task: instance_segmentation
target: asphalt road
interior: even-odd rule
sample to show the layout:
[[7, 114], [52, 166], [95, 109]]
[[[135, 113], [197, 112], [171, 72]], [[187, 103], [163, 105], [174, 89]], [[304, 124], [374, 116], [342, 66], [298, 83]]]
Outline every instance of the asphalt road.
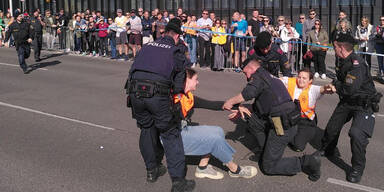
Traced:
[[[162, 176], [156, 184], [147, 184], [145, 180], [146, 172], [138, 147], [138, 139], [139, 131], [129, 109], [125, 107], [125, 96], [123, 88], [131, 63], [100, 58], [95, 58], [60, 54], [49, 52], [42, 52], [44, 60], [35, 65], [32, 54], [27, 64], [34, 64], [37, 69], [25, 76], [18, 65], [15, 49], [0, 48], [0, 192], [113, 192], [154, 191], [169, 191], [171, 186], [169, 175]], [[188, 169], [187, 178], [196, 180], [197, 186], [195, 191], [358, 191], [384, 191], [384, 139], [384, 112], [381, 114], [376, 114], [376, 124], [374, 133], [367, 150], [367, 164], [364, 176], [359, 186], [345, 183], [346, 174], [344, 170], [349, 168], [351, 155], [348, 133], [350, 124], [346, 125], [342, 132], [338, 146], [342, 155], [341, 161], [334, 163], [324, 158], [322, 162], [322, 178], [316, 182], [309, 181], [306, 175], [301, 173], [291, 177], [279, 176], [266, 176], [261, 173], [251, 179], [232, 178], [223, 170], [225, 176], [224, 180], [194, 179], [195, 160], [188, 157]], [[228, 112], [215, 112], [197, 109], [192, 120], [201, 124], [221, 126], [225, 130], [227, 140], [236, 150], [234, 161], [242, 165], [259, 165], [248, 160], [254, 140], [244, 131], [242, 124], [235, 124], [227, 119]], [[240, 74], [229, 72], [199, 71], [199, 89], [195, 94], [211, 100], [224, 100], [238, 93], [245, 84], [245, 78]], [[324, 128], [338, 100], [336, 95], [323, 97], [318, 103], [319, 127]], [[303, 155], [287, 149], [284, 156]], [[333, 66], [333, 56], [327, 56], [328, 66]], [[314, 84], [323, 84], [331, 80], [316, 80]], [[315, 150], [308, 145], [305, 153], [311, 153]], [[376, 83], [377, 89], [383, 92], [384, 86]]]

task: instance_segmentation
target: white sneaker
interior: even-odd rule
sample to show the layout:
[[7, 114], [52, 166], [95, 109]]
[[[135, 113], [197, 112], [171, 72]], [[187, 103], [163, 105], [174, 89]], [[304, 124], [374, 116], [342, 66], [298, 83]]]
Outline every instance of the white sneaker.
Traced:
[[321, 79], [326, 79], [326, 74], [322, 74], [321, 77]]
[[315, 78], [319, 78], [319, 73], [317, 71], [314, 75]]
[[196, 67], [196, 63], [193, 63], [191, 67], [191, 68], [195, 68]]
[[196, 168], [195, 175], [198, 178], [204, 178], [206, 177], [212, 179], [222, 179], [224, 177], [223, 173], [220, 172], [215, 170], [209, 163], [206, 169], [202, 170], [198, 167]]
[[236, 177], [251, 178], [255, 176], [256, 174], [257, 176], [257, 168], [253, 166], [240, 166], [241, 170], [240, 169], [240, 173], [236, 174], [231, 172], [232, 171], [228, 171], [229, 175], [232, 177]]

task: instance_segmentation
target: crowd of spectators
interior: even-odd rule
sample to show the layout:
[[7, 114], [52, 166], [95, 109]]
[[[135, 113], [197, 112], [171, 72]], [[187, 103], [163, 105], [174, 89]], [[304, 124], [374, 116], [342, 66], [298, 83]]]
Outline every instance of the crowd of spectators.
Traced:
[[[358, 43], [357, 51], [368, 52], [384, 53], [384, 17], [380, 17], [380, 24], [376, 26], [371, 25], [368, 17], [361, 17], [361, 23], [356, 27], [352, 27], [344, 11], [340, 11], [338, 19], [330, 34], [325, 30], [314, 9], [309, 10], [308, 15], [304, 14], [299, 15], [295, 24], [289, 19], [284, 16], [278, 16], [275, 21], [270, 17], [263, 15], [256, 9], [252, 11], [251, 17], [247, 20], [246, 15], [234, 11], [229, 23], [227, 19], [217, 17], [214, 12], [203, 10], [201, 15], [189, 14], [180, 8], [174, 14], [165, 10], [161, 11], [157, 8], [151, 11], [146, 11], [139, 7], [138, 11], [133, 9], [124, 13], [122, 9], [117, 9], [115, 18], [104, 17], [100, 11], [92, 11], [88, 9], [83, 12], [78, 12], [70, 16], [66, 16], [63, 9], [54, 14], [49, 10], [39, 14], [44, 23], [44, 44], [47, 49], [60, 49], [66, 51], [71, 51], [78, 54], [96, 57], [100, 56], [116, 59], [132, 60], [143, 45], [162, 37], [167, 23], [171, 18], [178, 18], [182, 21], [184, 34], [182, 39], [188, 50], [188, 56], [193, 67], [205, 68], [217, 71], [221, 71], [229, 67], [240, 73], [242, 62], [246, 59], [248, 48], [254, 45], [256, 36], [263, 31], [268, 31], [274, 38], [274, 43], [278, 44], [283, 52], [287, 56], [293, 72], [297, 70], [298, 64], [301, 60], [305, 67], [310, 68], [312, 62], [316, 78], [326, 78], [326, 68], [325, 59], [328, 45], [341, 33], [348, 33], [354, 36]], [[5, 14], [0, 10], [0, 46], [3, 46], [3, 41], [7, 28], [14, 20], [10, 13]], [[378, 61], [379, 69], [377, 75], [381, 77], [384, 71], [383, 57], [379, 56]], [[371, 56], [365, 53], [364, 57], [371, 68]], [[29, 15], [27, 10], [24, 15], [27, 20]], [[304, 42], [301, 50], [297, 45]]]

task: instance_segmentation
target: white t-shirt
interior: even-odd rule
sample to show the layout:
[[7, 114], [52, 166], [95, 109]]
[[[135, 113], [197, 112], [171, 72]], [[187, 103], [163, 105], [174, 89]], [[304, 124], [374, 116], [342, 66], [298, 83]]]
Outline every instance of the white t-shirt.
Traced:
[[[315, 85], [311, 85], [311, 86], [308, 92], [309, 102], [309, 107], [314, 107], [316, 103], [316, 102], [322, 95], [320, 89], [321, 91], [321, 86]], [[303, 89], [298, 88], [296, 84], [294, 95], [294, 99], [298, 99], [303, 90]], [[288, 88], [288, 77], [282, 77], [282, 79], [281, 79], [285, 86]]]

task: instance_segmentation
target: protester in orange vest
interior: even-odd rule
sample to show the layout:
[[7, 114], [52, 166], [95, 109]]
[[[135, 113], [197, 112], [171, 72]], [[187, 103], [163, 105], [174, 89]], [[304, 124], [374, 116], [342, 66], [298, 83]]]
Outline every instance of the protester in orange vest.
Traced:
[[192, 125], [191, 118], [194, 108], [203, 108], [213, 110], [222, 110], [223, 101], [209, 101], [193, 95], [192, 92], [195, 91], [198, 83], [198, 78], [195, 70], [187, 68], [186, 71], [186, 77], [184, 94], [178, 94], [174, 95], [174, 103], [179, 106], [181, 112], [180, 115], [182, 119], [181, 132], [185, 155], [198, 156], [203, 156], [197, 168], [196, 169], [195, 176], [199, 178], [221, 179], [224, 177], [223, 173], [216, 171], [212, 166], [208, 164], [211, 155], [212, 155], [221, 161], [227, 166], [229, 170], [228, 172], [231, 177], [253, 178], [257, 173], [257, 169], [253, 166], [239, 166], [233, 162], [233, 155], [235, 151], [226, 141], [224, 132], [222, 128], [217, 126], [199, 125]]
[[313, 73], [307, 68], [303, 68], [305, 69], [300, 70], [297, 77], [290, 78], [288, 77], [282, 77], [281, 79], [287, 88], [289, 93], [293, 100], [298, 100], [300, 104], [302, 118], [298, 124], [298, 129], [297, 134], [294, 138], [290, 145], [291, 148], [296, 151], [303, 151], [307, 143], [310, 142], [313, 147], [317, 149], [317, 148], [321, 147], [321, 138], [323, 137], [324, 131], [317, 126], [317, 120], [315, 110], [317, 100], [320, 99], [323, 94], [332, 94], [336, 91], [335, 87], [331, 84], [323, 85], [325, 86], [312, 85], [313, 79]]

